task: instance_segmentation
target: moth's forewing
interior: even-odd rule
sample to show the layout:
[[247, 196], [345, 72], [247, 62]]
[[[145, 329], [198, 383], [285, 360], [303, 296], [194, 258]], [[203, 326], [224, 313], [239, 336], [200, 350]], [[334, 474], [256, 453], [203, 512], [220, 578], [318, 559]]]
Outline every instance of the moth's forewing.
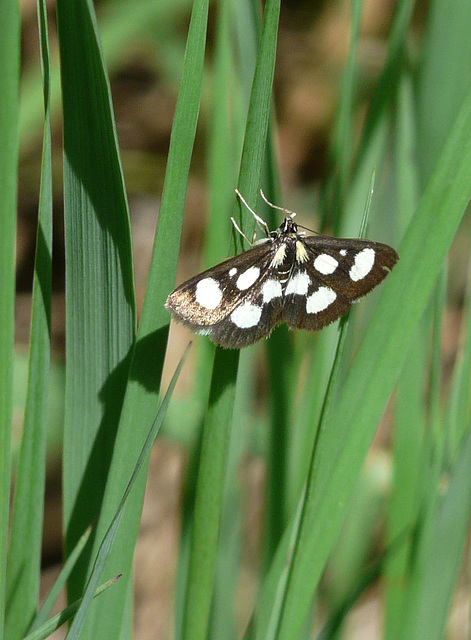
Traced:
[[174, 290], [169, 296], [165, 305], [175, 319], [197, 333], [208, 336], [214, 343], [227, 348], [241, 348], [254, 343], [270, 333], [280, 318], [282, 307], [281, 287], [278, 295], [270, 294], [270, 274], [269, 265], [272, 258], [272, 246], [268, 244], [260, 244], [239, 255], [224, 262], [188, 280]]
[[[179, 322], [183, 322], [191, 327], [208, 327], [219, 322], [229, 315], [241, 302], [247, 294], [247, 290], [237, 288], [237, 281], [241, 273], [252, 267], [260, 268], [260, 274], [266, 266], [266, 249], [264, 245], [255, 245], [245, 252], [227, 260], [187, 280], [177, 287], [168, 297], [165, 306]], [[209, 280], [213, 280], [217, 285], [213, 291], [213, 298], [211, 298], [211, 287], [206, 287], [206, 301], [204, 295], [204, 288], [200, 284]], [[197, 297], [198, 287], [202, 289], [202, 301], [207, 304], [200, 304]], [[218, 304], [211, 308], [218, 300]]]

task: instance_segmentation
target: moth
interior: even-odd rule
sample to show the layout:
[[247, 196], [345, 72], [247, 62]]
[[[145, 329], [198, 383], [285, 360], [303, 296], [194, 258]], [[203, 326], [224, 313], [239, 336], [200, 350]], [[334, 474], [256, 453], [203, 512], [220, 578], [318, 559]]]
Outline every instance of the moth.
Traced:
[[[318, 331], [348, 313], [353, 303], [369, 292], [381, 282], [398, 261], [398, 253], [388, 245], [368, 240], [349, 238], [345, 239], [326, 236], [307, 236], [304, 231], [300, 232], [293, 218], [296, 214], [266, 201], [272, 206], [288, 214], [276, 230], [270, 231], [266, 222], [257, 215], [237, 192], [267, 236], [252, 243], [249, 249], [191, 278], [180, 285], [168, 296], [165, 306], [175, 319], [196, 333], [208, 336], [214, 343], [225, 348], [239, 349], [248, 346], [269, 335], [279, 323], [285, 323], [291, 328]], [[238, 231], [244, 235], [232, 219]]]

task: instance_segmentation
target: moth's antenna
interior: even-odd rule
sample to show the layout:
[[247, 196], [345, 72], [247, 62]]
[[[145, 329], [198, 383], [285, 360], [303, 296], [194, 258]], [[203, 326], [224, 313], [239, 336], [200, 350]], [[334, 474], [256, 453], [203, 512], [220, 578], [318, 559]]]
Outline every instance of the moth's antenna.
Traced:
[[329, 237], [323, 234], [316, 231], [310, 228], [305, 226], [298, 223], [297, 226], [316, 235], [325, 237]]
[[248, 204], [238, 189], [235, 189], [236, 194], [240, 199], [253, 216], [260, 227], [266, 234], [268, 236], [270, 235], [270, 231], [268, 225]]
[[268, 205], [272, 208], [283, 212], [287, 214], [292, 218], [296, 217], [296, 213], [291, 211], [287, 209], [276, 205], [270, 202], [266, 197], [262, 189], [260, 189], [260, 192], [261, 196], [266, 203]]

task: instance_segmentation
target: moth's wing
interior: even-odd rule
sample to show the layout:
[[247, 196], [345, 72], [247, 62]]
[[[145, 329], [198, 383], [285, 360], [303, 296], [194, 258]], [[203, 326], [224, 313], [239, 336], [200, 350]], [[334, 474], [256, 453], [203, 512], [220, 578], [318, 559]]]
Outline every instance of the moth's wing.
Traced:
[[398, 260], [397, 252], [388, 245], [367, 240], [309, 236], [302, 239], [306, 253], [304, 262], [298, 264], [292, 275], [292, 283], [287, 282], [283, 320], [292, 327], [314, 330], [321, 329], [346, 314], [354, 301], [368, 293], [384, 279]]
[[336, 292], [353, 301], [365, 295], [380, 283], [388, 274], [399, 259], [397, 252], [390, 246], [382, 243], [359, 239], [348, 239], [318, 236], [310, 236], [303, 239], [307, 254], [306, 267], [314, 269], [314, 274], [326, 285], [334, 288]]
[[203, 272], [183, 283], [170, 294], [165, 305], [176, 320], [182, 323], [195, 332], [206, 335], [218, 345], [228, 348], [240, 348], [253, 343], [271, 332], [281, 315], [282, 294], [281, 285], [277, 285], [271, 276], [273, 270], [269, 267], [273, 256], [272, 243], [267, 242], [255, 246], [243, 253]]
[[[285, 298], [282, 321], [287, 323], [289, 327], [310, 330], [319, 330], [346, 314], [351, 309], [352, 301], [338, 293], [332, 288], [324, 284], [318, 278], [314, 279], [309, 276], [310, 281], [304, 289], [306, 294], [288, 293]], [[301, 273], [308, 274], [309, 270]]]
[[216, 344], [225, 348], [242, 348], [250, 345], [269, 335], [281, 319], [283, 302], [281, 285], [278, 280], [271, 277], [270, 272], [266, 272], [260, 276], [260, 281], [253, 285], [243, 298], [224, 319], [211, 326], [200, 329], [199, 333], [206, 335]]

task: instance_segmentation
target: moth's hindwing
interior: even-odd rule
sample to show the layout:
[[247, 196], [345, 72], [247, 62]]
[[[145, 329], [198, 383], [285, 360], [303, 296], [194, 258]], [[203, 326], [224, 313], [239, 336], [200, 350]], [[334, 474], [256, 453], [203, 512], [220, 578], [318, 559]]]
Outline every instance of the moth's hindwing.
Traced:
[[218, 345], [228, 348], [242, 348], [268, 336], [279, 322], [285, 322], [291, 327], [313, 330], [318, 330], [346, 314], [354, 301], [366, 294], [383, 280], [398, 260], [396, 251], [387, 245], [366, 240], [298, 235], [296, 224], [290, 216], [262, 242], [254, 245], [247, 251], [216, 266], [188, 280], [174, 290], [167, 299], [166, 306], [176, 320], [187, 326], [193, 331], [207, 336]]
[[397, 261], [398, 257], [394, 249], [387, 245], [366, 240], [354, 239], [339, 239], [331, 237], [310, 237], [302, 239], [307, 255], [306, 259], [293, 274], [285, 292], [285, 297], [283, 319], [289, 326], [303, 329], [316, 330], [320, 329], [348, 313], [353, 302], [368, 293], [384, 279]]

